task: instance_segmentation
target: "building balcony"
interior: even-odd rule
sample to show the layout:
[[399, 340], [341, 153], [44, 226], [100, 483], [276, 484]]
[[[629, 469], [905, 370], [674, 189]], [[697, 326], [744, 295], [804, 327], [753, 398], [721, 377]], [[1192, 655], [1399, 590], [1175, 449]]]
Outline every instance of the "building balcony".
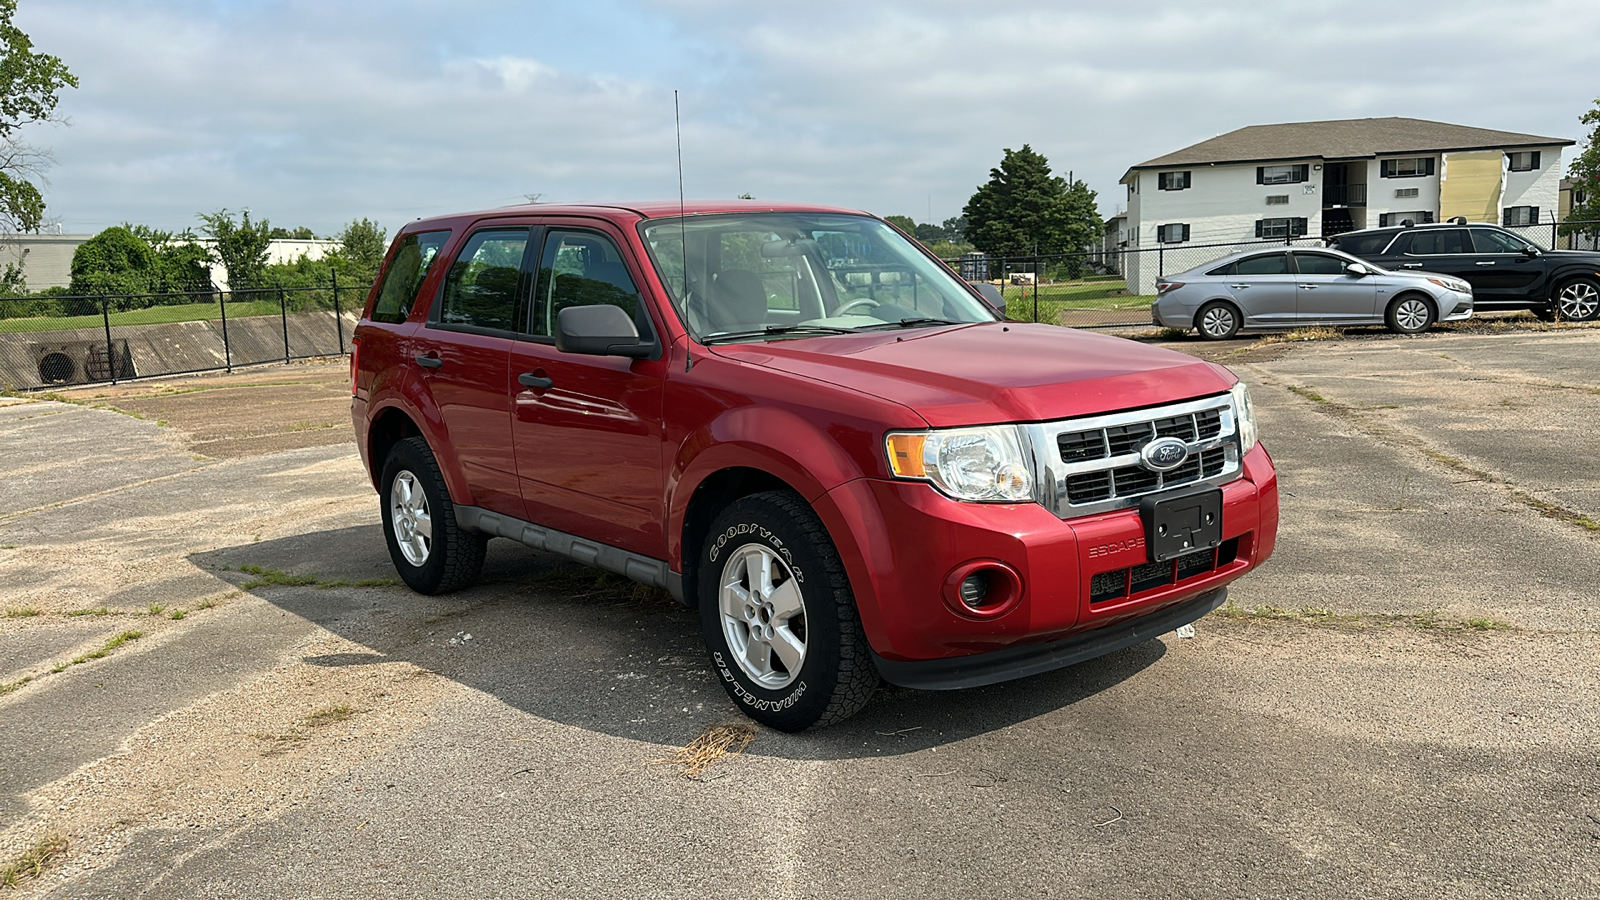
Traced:
[[1323, 199], [1322, 204], [1323, 208], [1338, 207], [1365, 207], [1367, 203], [1367, 184], [1347, 184], [1345, 185], [1325, 185], [1323, 189]]

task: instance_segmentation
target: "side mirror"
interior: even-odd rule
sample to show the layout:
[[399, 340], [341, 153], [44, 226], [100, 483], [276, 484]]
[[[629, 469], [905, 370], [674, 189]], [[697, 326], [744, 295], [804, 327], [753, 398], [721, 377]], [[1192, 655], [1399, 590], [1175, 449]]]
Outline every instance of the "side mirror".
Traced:
[[989, 282], [968, 282], [978, 292], [990, 307], [1003, 314], [1006, 310], [1006, 304], [1001, 291], [999, 287]]
[[1522, 251], [1524, 255], [1530, 258], [1535, 258], [1543, 254], [1539, 248], [1529, 245], [1524, 247]]
[[555, 340], [557, 349], [562, 352], [592, 355], [613, 355], [637, 358], [649, 357], [654, 351], [653, 344], [641, 342], [632, 318], [620, 307], [608, 304], [566, 307], [558, 312]]
[[1362, 277], [1370, 274], [1371, 270], [1366, 266], [1360, 263], [1350, 263], [1345, 266], [1345, 271], [1352, 276]]

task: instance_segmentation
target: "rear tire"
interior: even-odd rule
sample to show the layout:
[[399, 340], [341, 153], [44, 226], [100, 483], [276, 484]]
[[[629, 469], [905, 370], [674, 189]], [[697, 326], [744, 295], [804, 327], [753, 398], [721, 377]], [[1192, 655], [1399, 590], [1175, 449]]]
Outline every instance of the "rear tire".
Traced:
[[1431, 327], [1437, 317], [1432, 302], [1417, 295], [1406, 295], [1398, 298], [1388, 307], [1385, 319], [1388, 328], [1395, 333], [1409, 335], [1425, 332]]
[[718, 515], [699, 554], [698, 602], [703, 635], [716, 677], [743, 713], [762, 724], [788, 733], [841, 721], [865, 707], [879, 682], [843, 565], [822, 523], [802, 498], [784, 490], [754, 494], [737, 500]]
[[1594, 321], [1600, 314], [1600, 283], [1590, 278], [1577, 278], [1561, 286], [1552, 305], [1556, 309], [1561, 320], [1576, 322]]
[[469, 586], [479, 577], [484, 561], [487, 536], [460, 528], [441, 470], [425, 439], [413, 436], [394, 444], [384, 464], [381, 482], [381, 507], [384, 532], [391, 558], [400, 577], [412, 590], [428, 595], [447, 593]]
[[1222, 340], [1232, 338], [1239, 330], [1241, 323], [1241, 315], [1237, 307], [1224, 301], [1211, 301], [1202, 306], [1198, 311], [1195, 318], [1195, 327], [1201, 338], [1208, 340]]

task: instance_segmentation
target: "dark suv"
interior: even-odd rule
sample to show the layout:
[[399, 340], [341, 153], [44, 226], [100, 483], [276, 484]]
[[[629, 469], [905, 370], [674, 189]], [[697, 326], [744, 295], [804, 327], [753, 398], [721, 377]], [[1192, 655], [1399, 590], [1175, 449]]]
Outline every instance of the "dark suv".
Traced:
[[1600, 253], [1543, 249], [1514, 233], [1492, 225], [1455, 223], [1368, 229], [1341, 234], [1328, 239], [1330, 246], [1396, 271], [1427, 271], [1458, 277], [1472, 285], [1475, 305], [1479, 311], [1531, 309], [1545, 319], [1558, 317], [1571, 321], [1591, 321], [1600, 316]]

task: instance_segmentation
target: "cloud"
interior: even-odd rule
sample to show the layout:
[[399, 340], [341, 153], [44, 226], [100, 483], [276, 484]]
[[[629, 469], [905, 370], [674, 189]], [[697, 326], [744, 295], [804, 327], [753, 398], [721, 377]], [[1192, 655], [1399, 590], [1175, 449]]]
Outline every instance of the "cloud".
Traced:
[[1116, 181], [1129, 165], [1249, 124], [1397, 114], [1577, 139], [1578, 117], [1594, 100], [1587, 74], [1600, 69], [1600, 9], [1588, 2], [1359, 4], [1326, 9], [1236, 1], [1123, 5], [1046, 2], [818, 2], [763, 7], [701, 0], [554, 2], [399, 0], [382, 4], [337, 4], [292, 0], [24, 0], [16, 19], [40, 50], [63, 57], [83, 82], [61, 100], [72, 127], [36, 129], [28, 138], [56, 152], [46, 202], [68, 231], [93, 231], [126, 220], [170, 228], [192, 227], [197, 213], [244, 206], [282, 226], [305, 225], [325, 234], [362, 215], [394, 228], [414, 216], [517, 202], [532, 192], [553, 200], [664, 198], [678, 189], [672, 91], [681, 91], [685, 182], [689, 195], [823, 202], [939, 220], [956, 213], [1006, 149], [1027, 143], [1098, 190], [1107, 211], [1123, 197]]

